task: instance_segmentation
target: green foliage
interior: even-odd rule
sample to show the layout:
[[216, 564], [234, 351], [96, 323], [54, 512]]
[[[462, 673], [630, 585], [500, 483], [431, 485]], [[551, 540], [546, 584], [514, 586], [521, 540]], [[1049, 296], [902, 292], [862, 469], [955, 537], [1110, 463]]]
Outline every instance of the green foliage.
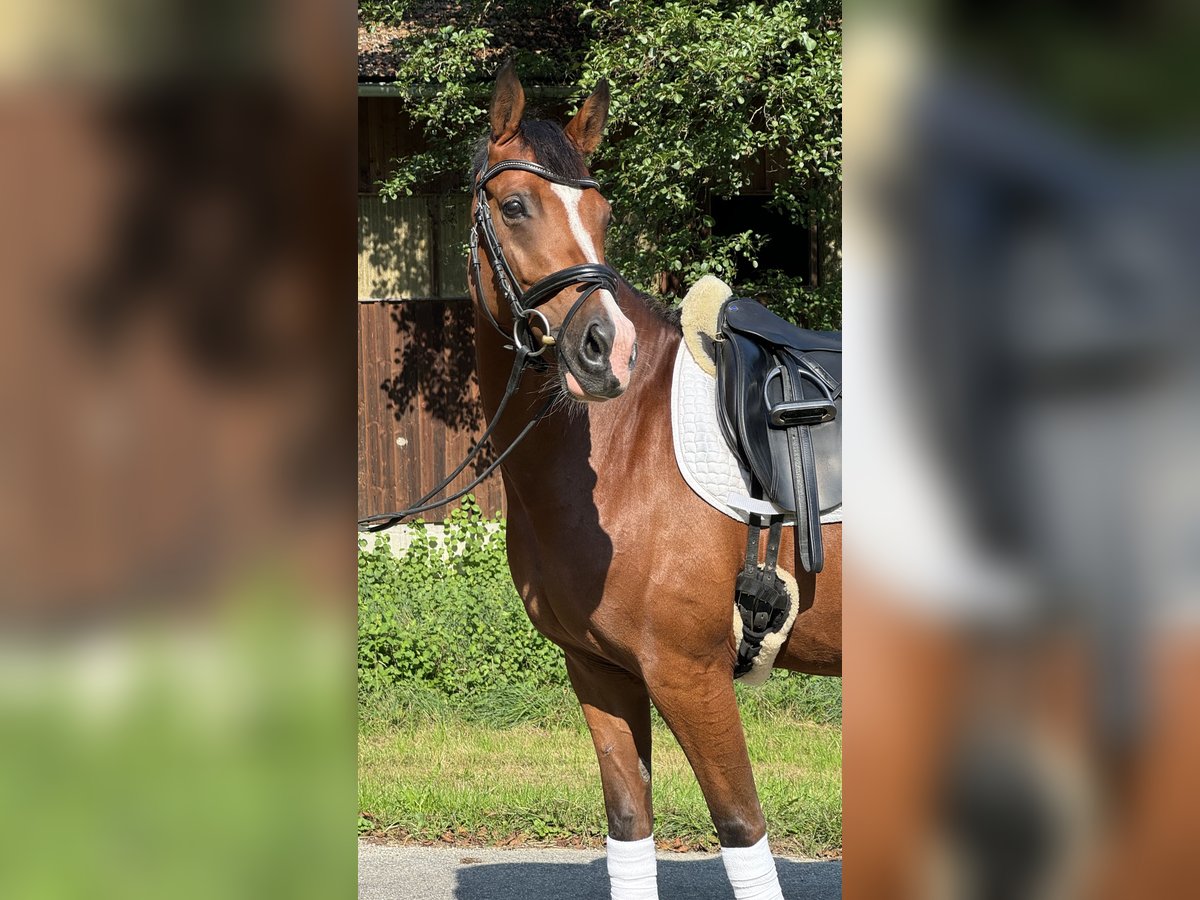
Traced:
[[358, 7], [359, 21], [366, 25], [397, 25], [402, 23], [411, 5], [411, 0], [359, 0]]
[[469, 167], [474, 143], [484, 131], [491, 85], [482, 81], [481, 60], [492, 36], [485, 28], [476, 27], [459, 29], [447, 26], [433, 32], [413, 34], [403, 40], [404, 51], [398, 84], [405, 91], [403, 102], [406, 113], [421, 126], [428, 149], [394, 161], [393, 173], [380, 188], [381, 195], [389, 199], [412, 194], [416, 187], [449, 173], [464, 175]]
[[[684, 288], [708, 272], [731, 282], [741, 259], [755, 266], [765, 237], [752, 232], [718, 237], [707, 204], [713, 197], [732, 197], [751, 184], [748, 163], [765, 155], [779, 167], [771, 205], [796, 223], [807, 224], [812, 215], [824, 235], [835, 240], [840, 227], [841, 39], [830, 4], [794, 0], [763, 5], [679, 0], [663, 4], [649, 0], [627, 0], [584, 9], [595, 33], [581, 77], [585, 89], [603, 77], [609, 80], [613, 95], [609, 131], [614, 138], [600, 154], [607, 194], [616, 210], [636, 210], [636, 215], [617, 215], [607, 248], [624, 275], [644, 289], [653, 289], [659, 272], [674, 273], [673, 283]], [[828, 318], [828, 297], [808, 298], [820, 308], [814, 318]], [[792, 280], [793, 295], [802, 287]]]
[[425, 681], [399, 681], [364, 687], [360, 701], [359, 722], [362, 733], [381, 733], [391, 729], [467, 723], [493, 729], [508, 729], [522, 725], [544, 728], [572, 729], [584, 734], [586, 728], [577, 699], [568, 685], [520, 681], [504, 684], [482, 687], [467, 693], [450, 696]]
[[841, 329], [841, 282], [826, 283], [815, 287], [798, 284], [798, 280], [771, 270], [761, 270], [757, 276], [736, 285], [740, 294], [754, 297], [783, 317], [812, 329], [837, 330]]
[[[836, 327], [840, 321], [841, 56], [840, 5], [826, 0], [785, 0], [767, 5], [726, 0], [623, 0], [576, 7], [591, 36], [581, 59], [575, 50], [518, 51], [513, 55], [525, 85], [567, 85], [581, 101], [603, 77], [609, 80], [613, 99], [607, 137], [594, 162], [616, 213], [607, 248], [608, 260], [645, 292], [675, 299], [700, 276], [709, 272], [732, 282], [741, 262], [755, 268], [767, 237], [752, 230], [732, 235], [715, 235], [710, 200], [735, 196], [750, 183], [750, 165], [766, 156], [778, 182], [770, 199], [772, 208], [817, 233], [822, 287], [815, 288], [770, 271], [737, 288], [742, 292], [760, 291], [769, 306], [811, 327]], [[474, 143], [485, 131], [488, 98], [497, 63], [497, 41], [489, 29], [477, 24], [418, 30], [402, 39], [398, 77], [405, 112], [426, 137], [426, 149], [399, 161], [380, 191], [392, 198], [466, 173]]]
[[398, 683], [411, 682], [428, 687], [455, 698], [516, 685], [541, 689], [567, 684], [561, 651], [535, 631], [513, 587], [507, 564], [503, 526], [499, 519], [486, 519], [470, 498], [446, 520], [443, 540], [439, 541], [419, 522], [412, 532], [412, 542], [400, 557], [394, 556], [386, 541], [378, 541], [373, 549], [359, 541], [359, 680], [362, 691], [377, 693]]

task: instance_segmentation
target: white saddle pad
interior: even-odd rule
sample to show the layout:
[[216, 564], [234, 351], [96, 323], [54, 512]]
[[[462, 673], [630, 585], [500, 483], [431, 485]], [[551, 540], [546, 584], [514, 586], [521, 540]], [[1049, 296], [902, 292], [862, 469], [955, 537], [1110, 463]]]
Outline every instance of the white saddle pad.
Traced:
[[[750, 499], [751, 477], [725, 441], [718, 419], [716, 403], [716, 379], [702, 370], [693, 359], [685, 343], [681, 340], [675, 364], [671, 395], [672, 432], [676, 459], [682, 475], [693, 491], [712, 507], [741, 522], [748, 523], [751, 511], [782, 513], [781, 509], [765, 501]], [[842, 521], [841, 505], [821, 513], [822, 524]], [[784, 524], [795, 524], [789, 517]]]

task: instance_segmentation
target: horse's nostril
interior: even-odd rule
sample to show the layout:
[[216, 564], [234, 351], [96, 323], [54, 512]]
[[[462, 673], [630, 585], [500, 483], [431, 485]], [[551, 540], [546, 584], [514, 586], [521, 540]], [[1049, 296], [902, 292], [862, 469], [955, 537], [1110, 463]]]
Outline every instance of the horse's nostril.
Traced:
[[597, 367], [606, 363], [609, 348], [606, 334], [601, 322], [593, 322], [587, 328], [581, 350], [582, 355], [588, 364]]

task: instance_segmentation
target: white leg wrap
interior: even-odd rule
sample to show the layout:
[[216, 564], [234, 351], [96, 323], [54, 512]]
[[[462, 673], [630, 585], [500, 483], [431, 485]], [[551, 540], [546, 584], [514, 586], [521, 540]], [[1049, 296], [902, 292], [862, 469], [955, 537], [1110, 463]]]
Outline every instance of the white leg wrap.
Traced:
[[783, 900], [774, 860], [769, 849], [767, 836], [749, 848], [733, 848], [721, 847], [721, 855], [736, 900]]
[[658, 900], [655, 848], [653, 836], [638, 841], [620, 841], [608, 836], [607, 841], [607, 870], [610, 878], [611, 900]]

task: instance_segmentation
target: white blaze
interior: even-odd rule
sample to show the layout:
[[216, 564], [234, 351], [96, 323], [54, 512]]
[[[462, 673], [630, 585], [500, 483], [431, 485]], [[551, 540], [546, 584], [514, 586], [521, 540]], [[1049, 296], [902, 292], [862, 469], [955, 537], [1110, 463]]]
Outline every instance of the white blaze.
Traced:
[[[630, 373], [629, 362], [636, 336], [634, 326], [622, 312], [610, 292], [602, 289], [597, 294], [605, 311], [615, 326], [615, 334], [610, 360], [611, 370], [622, 386], [627, 385]], [[555, 183], [550, 183], [551, 190], [563, 202], [567, 215], [569, 228], [588, 263], [600, 263], [600, 259], [592, 238], [582, 223], [579, 207], [584, 190]]]

